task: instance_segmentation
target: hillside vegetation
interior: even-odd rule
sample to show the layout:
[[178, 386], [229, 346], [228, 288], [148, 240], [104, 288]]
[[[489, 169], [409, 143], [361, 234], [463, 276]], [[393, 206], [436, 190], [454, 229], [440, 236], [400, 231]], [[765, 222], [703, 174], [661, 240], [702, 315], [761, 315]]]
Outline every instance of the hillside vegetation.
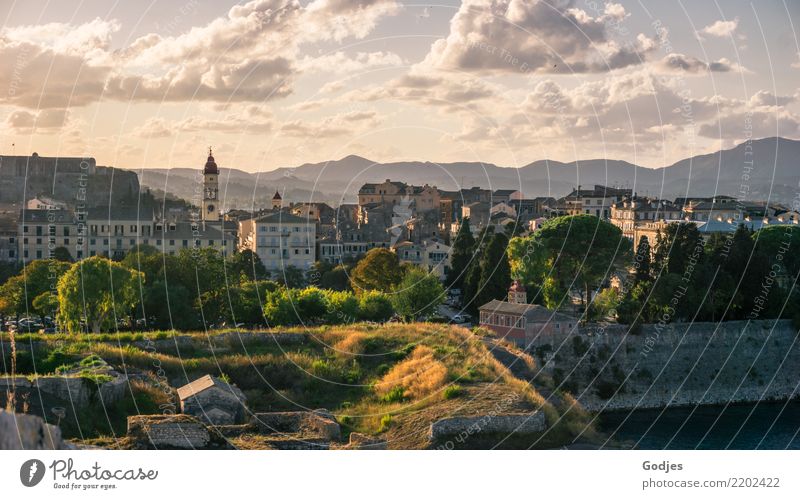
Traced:
[[[18, 351], [17, 370], [21, 375], [46, 374], [94, 354], [133, 379], [127, 400], [113, 408], [97, 408], [76, 425], [61, 422], [69, 437], [111, 446], [123, 435], [127, 415], [157, 413], [174, 402], [174, 388], [205, 374], [217, 375], [240, 387], [246, 395], [250, 412], [327, 409], [335, 414], [346, 434], [353, 431], [385, 437], [392, 448], [426, 448], [429, 444], [427, 434], [431, 423], [444, 417], [531, 412], [537, 408], [545, 413], [549, 428], [544, 434], [509, 440], [506, 435], [477, 435], [460, 444], [465, 447], [558, 447], [594, 437], [585, 412], [574, 406], [570, 397], [553, 394], [548, 401], [540, 393], [550, 393], [551, 382], [544, 378], [540, 385], [532, 385], [515, 376], [486, 346], [489, 339], [485, 331], [428, 323], [376, 325], [366, 324], [241, 334], [234, 332], [212, 335], [161, 332], [131, 335], [79, 335], [68, 341], [37, 335], [26, 336], [20, 344], [31, 349]], [[529, 357], [519, 362], [533, 362]]]

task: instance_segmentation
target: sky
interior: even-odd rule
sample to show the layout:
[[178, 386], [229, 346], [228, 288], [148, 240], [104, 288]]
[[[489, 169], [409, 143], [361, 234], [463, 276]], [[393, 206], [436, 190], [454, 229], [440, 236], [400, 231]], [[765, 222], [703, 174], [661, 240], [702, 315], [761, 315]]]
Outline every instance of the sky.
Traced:
[[750, 138], [779, 136], [800, 139], [800, 4], [797, 0], [725, 1], [476, 0], [427, 2], [384, 0], [258, 0], [238, 3], [219, 0], [83, 0], [0, 0], [0, 155], [93, 156], [99, 164], [129, 168], [202, 167], [210, 145], [220, 166], [255, 172], [338, 159], [354, 153], [378, 162], [417, 160], [437, 162], [480, 161], [515, 168], [537, 160], [618, 159], [649, 167], [665, 166], [686, 157], [731, 147]]

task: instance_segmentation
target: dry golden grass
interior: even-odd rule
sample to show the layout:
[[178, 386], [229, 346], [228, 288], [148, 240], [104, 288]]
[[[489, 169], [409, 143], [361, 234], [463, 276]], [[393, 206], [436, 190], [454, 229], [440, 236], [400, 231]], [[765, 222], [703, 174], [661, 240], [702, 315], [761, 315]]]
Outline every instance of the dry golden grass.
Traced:
[[424, 345], [418, 345], [411, 353], [408, 358], [397, 364], [375, 385], [376, 392], [380, 395], [385, 395], [398, 385], [404, 389], [406, 397], [413, 399], [420, 399], [443, 387], [447, 381], [448, 375], [447, 367], [441, 362], [435, 359], [433, 350], [429, 347]]
[[359, 332], [354, 332], [354, 333], [344, 336], [344, 338], [334, 344], [333, 347], [334, 351], [338, 354], [342, 354], [359, 355], [364, 353], [365, 349], [365, 345], [364, 341], [368, 338], [366, 334]]

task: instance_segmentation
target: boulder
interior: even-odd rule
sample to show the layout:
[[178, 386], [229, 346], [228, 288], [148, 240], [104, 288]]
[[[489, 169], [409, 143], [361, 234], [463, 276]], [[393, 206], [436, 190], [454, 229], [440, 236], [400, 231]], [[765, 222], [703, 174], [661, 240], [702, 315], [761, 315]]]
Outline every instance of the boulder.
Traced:
[[60, 428], [46, 423], [42, 418], [32, 415], [13, 413], [0, 409], [0, 450], [51, 450], [68, 449], [72, 447], [63, 441]]

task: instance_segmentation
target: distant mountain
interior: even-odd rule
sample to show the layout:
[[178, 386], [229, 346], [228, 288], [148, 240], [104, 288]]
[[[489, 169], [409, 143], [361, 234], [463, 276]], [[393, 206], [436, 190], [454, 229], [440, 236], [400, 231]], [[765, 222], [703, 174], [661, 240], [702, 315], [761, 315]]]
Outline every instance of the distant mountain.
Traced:
[[[226, 200], [226, 208], [248, 208], [268, 205], [276, 188], [290, 201], [323, 201], [335, 204], [355, 201], [359, 187], [366, 182], [378, 182], [389, 179], [420, 185], [429, 184], [447, 190], [476, 186], [494, 189], [520, 189], [527, 197], [542, 196], [561, 197], [578, 185], [589, 186], [596, 184], [631, 188], [640, 194], [670, 198], [681, 196], [707, 196], [715, 193], [737, 196], [744, 188], [748, 199], [769, 199], [791, 204], [800, 179], [800, 141], [781, 138], [765, 138], [741, 144], [731, 149], [685, 159], [663, 168], [648, 168], [617, 160], [595, 159], [565, 163], [549, 160], [539, 160], [519, 168], [501, 167], [490, 163], [472, 162], [439, 163], [414, 161], [406, 162], [378, 163], [359, 156], [352, 155], [336, 160], [258, 173], [249, 173], [241, 170], [221, 168], [220, 185]], [[144, 186], [161, 189], [191, 201], [198, 194], [199, 168], [139, 169], [140, 183]]]

